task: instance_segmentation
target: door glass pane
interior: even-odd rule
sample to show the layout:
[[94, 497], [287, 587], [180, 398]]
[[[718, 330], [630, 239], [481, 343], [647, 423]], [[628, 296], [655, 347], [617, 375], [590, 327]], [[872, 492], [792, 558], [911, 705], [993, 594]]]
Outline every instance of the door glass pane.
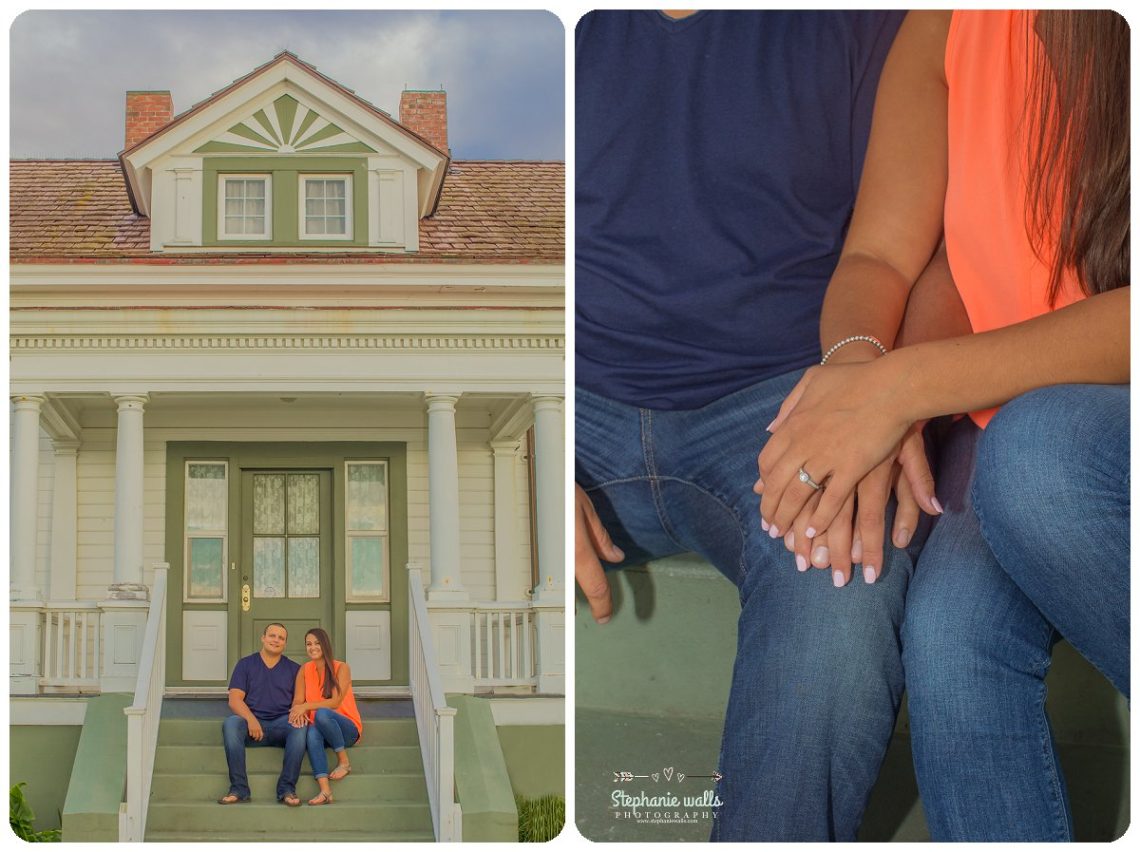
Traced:
[[381, 464], [351, 464], [347, 464], [347, 529], [351, 531], [387, 530], [386, 513], [386, 466]]
[[349, 576], [351, 585], [349, 592], [349, 597], [380, 597], [383, 593], [383, 538], [378, 536], [355, 536], [350, 539], [350, 565]]
[[319, 534], [319, 474], [293, 474], [288, 477], [288, 493], [287, 497], [288, 517], [287, 533], [291, 535]]
[[284, 474], [258, 474], [253, 476], [254, 533], [258, 535], [271, 534], [283, 534], [285, 530], [285, 513]]
[[319, 539], [315, 537], [289, 538], [288, 543], [288, 598], [315, 598], [320, 596], [319, 587]]
[[187, 476], [185, 500], [186, 527], [188, 531], [224, 531], [227, 527], [226, 517], [227, 505], [226, 465], [219, 463], [192, 463], [187, 466]]
[[192, 599], [218, 599], [223, 597], [223, 538], [191, 538], [189, 544], [189, 558], [190, 564], [188, 597]]
[[254, 596], [260, 598], [279, 598], [285, 596], [285, 539], [276, 537], [254, 537]]

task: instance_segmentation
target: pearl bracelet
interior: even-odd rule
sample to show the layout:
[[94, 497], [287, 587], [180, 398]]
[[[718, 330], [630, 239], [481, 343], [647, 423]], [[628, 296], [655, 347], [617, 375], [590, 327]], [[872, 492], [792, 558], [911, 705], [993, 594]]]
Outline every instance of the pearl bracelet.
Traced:
[[862, 341], [870, 343], [880, 350], [883, 355], [887, 354], [887, 349], [877, 338], [867, 335], [855, 335], [843, 339], [833, 345], [824, 355], [820, 362], [821, 366], [826, 364], [829, 358], [838, 350], [842, 347], [850, 343], [858, 341]]

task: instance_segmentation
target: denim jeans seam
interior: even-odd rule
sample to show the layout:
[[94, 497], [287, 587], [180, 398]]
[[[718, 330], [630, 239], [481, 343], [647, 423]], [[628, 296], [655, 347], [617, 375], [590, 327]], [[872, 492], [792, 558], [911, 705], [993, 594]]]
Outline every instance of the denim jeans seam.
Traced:
[[1054, 821], [1059, 828], [1058, 835], [1055, 839], [1064, 842], [1072, 841], [1065, 812], [1064, 794], [1053, 747], [1053, 740], [1049, 727], [1048, 716], [1045, 705], [1047, 689], [1042, 677], [1037, 708], [1039, 724], [1044, 759], [1049, 775], [1048, 781], [1053, 795], [1050, 804]]
[[661, 478], [657, 474], [654, 451], [652, 430], [653, 426], [653, 413], [651, 409], [639, 408], [643, 458], [648, 476], [648, 483], [655, 512], [663, 530], [670, 540], [680, 548], [687, 549], [685, 545], [679, 541], [675, 531], [669, 521], [660, 487]]

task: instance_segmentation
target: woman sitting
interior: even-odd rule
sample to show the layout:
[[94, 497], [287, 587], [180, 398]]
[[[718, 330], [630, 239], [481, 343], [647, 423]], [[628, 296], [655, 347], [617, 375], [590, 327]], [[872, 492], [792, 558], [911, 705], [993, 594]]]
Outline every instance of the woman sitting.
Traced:
[[[1127, 22], [1114, 12], [1018, 11], [911, 12], [901, 28], [882, 76], [863, 179], [843, 254], [826, 296], [820, 329], [827, 365], [810, 369], [785, 402], [759, 460], [762, 516], [774, 535], [792, 532], [797, 555], [823, 568], [820, 541], [848, 529], [851, 496], [882, 515], [893, 461], [928, 417], [971, 412], [946, 427], [938, 449], [938, 518], [910, 582], [902, 641], [916, 774], [933, 840], [1071, 841], [1073, 819], [1045, 707], [1045, 677], [1054, 643], [1063, 635], [1127, 697], [1130, 691], [1129, 304], [1130, 243], [1129, 34]], [[959, 336], [898, 347], [896, 334], [913, 283], [943, 240], [968, 325]], [[862, 546], [865, 582], [876, 582], [881, 566]]]
[[[294, 704], [290, 712], [290, 721], [296, 725], [308, 724], [307, 749], [312, 770], [320, 789], [319, 794], [308, 801], [309, 805], [325, 805], [333, 802], [329, 780], [340, 780], [350, 774], [351, 768], [346, 749], [358, 742], [362, 732], [362, 723], [352, 690], [350, 671], [347, 663], [335, 660], [331, 640], [327, 632], [319, 627], [306, 632], [305, 645], [309, 661], [301, 667], [297, 677]], [[332, 747], [339, 762], [330, 775], [325, 747]]]

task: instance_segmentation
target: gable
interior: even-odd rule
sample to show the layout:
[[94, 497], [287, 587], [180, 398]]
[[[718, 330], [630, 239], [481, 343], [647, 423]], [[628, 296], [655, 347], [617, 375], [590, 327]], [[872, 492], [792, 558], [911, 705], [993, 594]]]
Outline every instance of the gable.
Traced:
[[268, 107], [258, 109], [206, 143], [194, 148], [194, 153], [377, 153], [377, 148], [371, 146], [346, 131], [315, 108], [300, 102], [297, 98], [289, 94], [284, 94], [274, 100]]

